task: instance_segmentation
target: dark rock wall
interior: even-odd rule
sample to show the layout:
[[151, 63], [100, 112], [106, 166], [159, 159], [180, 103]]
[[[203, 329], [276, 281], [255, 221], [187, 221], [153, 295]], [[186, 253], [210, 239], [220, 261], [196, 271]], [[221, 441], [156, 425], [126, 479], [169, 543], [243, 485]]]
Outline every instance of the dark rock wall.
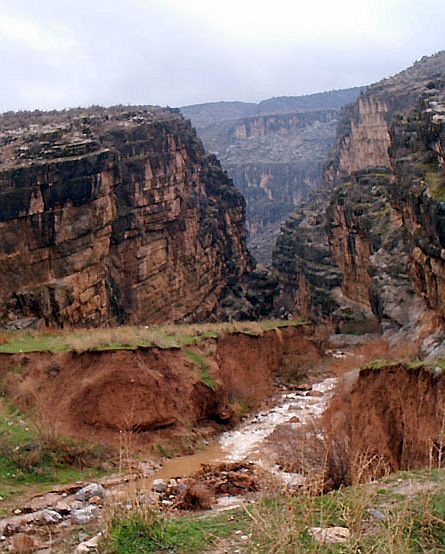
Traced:
[[26, 317], [41, 319], [50, 324], [96, 325], [110, 323], [132, 323], [206, 319], [215, 313], [222, 294], [250, 268], [251, 260], [246, 248], [245, 203], [214, 157], [206, 155], [190, 124], [177, 113], [167, 109], [92, 109], [86, 113], [70, 112], [48, 115], [17, 115], [16, 127], [12, 115], [4, 116], [1, 134], [0, 197], [0, 264], [2, 275], [0, 286], [0, 317], [5, 321]]

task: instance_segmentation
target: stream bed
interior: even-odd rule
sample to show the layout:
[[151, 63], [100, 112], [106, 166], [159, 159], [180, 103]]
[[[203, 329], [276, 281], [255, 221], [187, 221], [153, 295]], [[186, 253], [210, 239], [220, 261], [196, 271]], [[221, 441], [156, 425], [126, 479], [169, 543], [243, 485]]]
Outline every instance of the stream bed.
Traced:
[[162, 479], [166, 480], [178, 477], [187, 477], [199, 470], [202, 464], [215, 464], [227, 462], [252, 462], [273, 474], [287, 484], [298, 484], [301, 479], [301, 475], [285, 473], [269, 463], [268, 446], [267, 439], [280, 425], [289, 424], [296, 427], [304, 425], [316, 420], [324, 411], [335, 387], [337, 382], [337, 378], [325, 378], [309, 387], [298, 390], [284, 392], [277, 398], [277, 402], [271, 407], [247, 418], [235, 429], [223, 433], [217, 441], [212, 442], [201, 451], [192, 455], [175, 457], [165, 462], [163, 466], [150, 477], [151, 481]]

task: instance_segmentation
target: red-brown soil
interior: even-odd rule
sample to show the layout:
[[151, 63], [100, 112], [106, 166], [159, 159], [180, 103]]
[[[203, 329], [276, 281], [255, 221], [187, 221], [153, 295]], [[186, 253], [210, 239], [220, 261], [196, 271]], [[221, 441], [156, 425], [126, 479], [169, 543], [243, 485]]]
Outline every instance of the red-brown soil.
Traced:
[[276, 377], [292, 367], [298, 372], [310, 357], [314, 362], [319, 356], [316, 346], [309, 339], [313, 331], [309, 325], [265, 332], [262, 336], [235, 334], [207, 340], [192, 348], [207, 364], [206, 372], [216, 383], [214, 387], [207, 386], [200, 377], [200, 370], [181, 349], [140, 348], [136, 350], [92, 351], [81, 353], [41, 353], [0, 355], [0, 376], [7, 393], [21, 409], [35, 409], [40, 422], [57, 432], [82, 438], [117, 445], [121, 439], [122, 432], [131, 431], [145, 443], [157, 437], [182, 434], [186, 428], [201, 422], [212, 421], [220, 423], [230, 421], [234, 405], [239, 404], [253, 409], [272, 393]]
[[386, 472], [443, 464], [445, 456], [445, 376], [428, 367], [411, 367], [407, 364], [400, 363], [379, 369], [363, 369], [355, 382], [344, 382], [343, 389], [338, 391], [323, 417], [323, 427], [328, 439], [332, 456], [343, 457], [349, 468], [349, 478], [353, 481], [365, 475], [376, 477]]

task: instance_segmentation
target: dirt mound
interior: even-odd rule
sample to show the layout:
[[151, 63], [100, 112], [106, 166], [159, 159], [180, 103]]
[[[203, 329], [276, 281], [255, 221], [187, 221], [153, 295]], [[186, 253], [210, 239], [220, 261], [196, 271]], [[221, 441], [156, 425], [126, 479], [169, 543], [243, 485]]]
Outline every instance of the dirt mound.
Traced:
[[309, 326], [265, 332], [262, 336], [250, 336], [235, 334], [208, 340], [193, 347], [181, 349], [140, 348], [136, 350], [92, 351], [81, 353], [47, 353], [0, 355], [0, 378], [7, 394], [22, 408], [35, 408], [39, 418], [46, 426], [62, 433], [100, 442], [119, 444], [122, 432], [131, 432], [134, 439], [144, 444], [156, 437], [157, 431], [181, 434], [189, 426], [203, 421], [230, 422], [233, 404], [240, 403], [254, 410], [272, 391], [276, 375], [292, 361], [299, 372], [298, 360], [307, 358], [309, 352], [315, 359], [318, 355], [315, 345], [306, 339], [313, 332]]
[[378, 477], [387, 472], [443, 464], [445, 457], [445, 376], [440, 372], [425, 366], [413, 367], [406, 364], [396, 364], [381, 368], [370, 368], [361, 370], [355, 382], [344, 382], [343, 389], [339, 389], [324, 416], [322, 424], [329, 448], [329, 456], [348, 463], [348, 481], [356, 481], [363, 477]]
[[210, 509], [218, 497], [225, 496], [239, 496], [258, 491], [259, 487], [254, 465], [250, 463], [225, 463], [217, 465], [202, 464], [201, 469], [189, 477], [172, 479], [167, 483], [161, 479], [154, 481], [153, 488], [158, 494], [161, 508], [168, 510], [174, 509], [187, 510]]

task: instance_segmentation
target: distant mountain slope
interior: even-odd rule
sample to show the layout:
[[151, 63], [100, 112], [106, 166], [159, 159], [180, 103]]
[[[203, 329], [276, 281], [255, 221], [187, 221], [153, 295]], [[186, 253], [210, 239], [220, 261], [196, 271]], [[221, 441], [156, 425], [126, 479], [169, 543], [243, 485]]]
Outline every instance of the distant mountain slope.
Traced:
[[300, 96], [289, 96], [275, 97], [259, 102], [259, 113], [283, 113], [301, 111], [309, 111], [329, 109], [334, 109], [339, 110], [345, 105], [354, 102], [360, 93], [366, 87], [352, 87], [354, 88], [336, 90]]
[[211, 124], [229, 120], [233, 120], [258, 113], [259, 104], [234, 101], [228, 102], [224, 101], [184, 106], [180, 108], [184, 116], [192, 120], [195, 128], [205, 127]]

